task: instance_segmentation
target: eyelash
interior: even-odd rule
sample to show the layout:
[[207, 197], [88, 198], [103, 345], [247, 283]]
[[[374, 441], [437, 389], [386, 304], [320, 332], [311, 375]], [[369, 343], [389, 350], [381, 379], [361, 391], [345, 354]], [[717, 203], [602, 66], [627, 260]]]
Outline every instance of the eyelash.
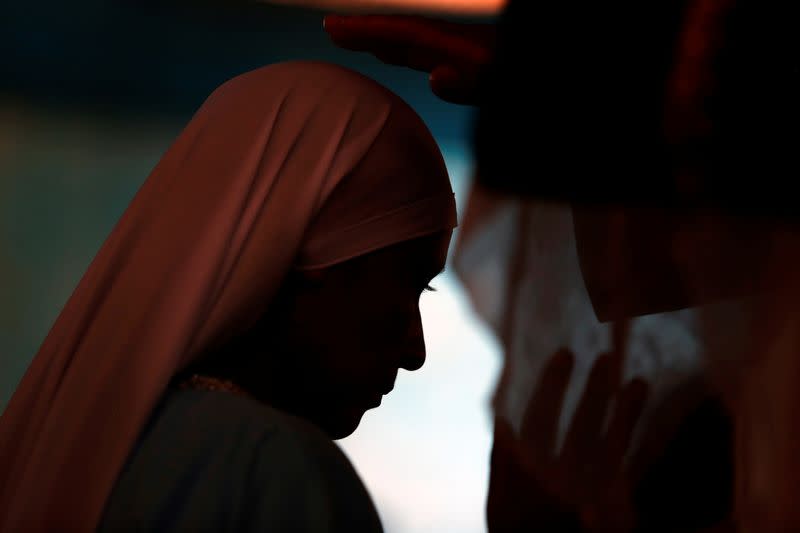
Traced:
[[423, 291], [428, 292], [436, 292], [437, 289], [436, 288], [431, 286], [432, 285], [426, 285], [426, 286], [423, 290]]

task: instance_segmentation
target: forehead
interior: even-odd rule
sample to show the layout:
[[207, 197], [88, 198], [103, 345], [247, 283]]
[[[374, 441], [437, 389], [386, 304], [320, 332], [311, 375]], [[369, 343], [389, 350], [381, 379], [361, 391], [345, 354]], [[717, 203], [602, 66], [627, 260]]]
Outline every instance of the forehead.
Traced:
[[370, 274], [389, 273], [400, 275], [408, 274], [422, 278], [426, 277], [431, 278], [440, 272], [445, 266], [452, 231], [446, 231], [396, 244], [351, 260], [334, 267], [333, 270], [362, 277]]

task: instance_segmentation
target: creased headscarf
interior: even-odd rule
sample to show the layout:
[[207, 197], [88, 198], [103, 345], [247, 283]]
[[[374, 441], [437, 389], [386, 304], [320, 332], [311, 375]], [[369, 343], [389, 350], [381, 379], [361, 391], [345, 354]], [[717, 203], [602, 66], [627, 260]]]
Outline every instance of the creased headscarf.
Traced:
[[53, 326], [0, 419], [0, 532], [91, 531], [97, 526], [107, 498], [143, 426], [171, 378], [195, 358], [245, 330], [259, 318], [291, 268], [324, 267], [405, 240], [452, 229], [456, 224], [454, 199], [443, 159], [434, 139], [417, 114], [397, 96], [366, 77], [338, 66], [312, 62], [287, 62], [258, 69], [228, 81], [211, 94], [149, 176], [101, 248]]

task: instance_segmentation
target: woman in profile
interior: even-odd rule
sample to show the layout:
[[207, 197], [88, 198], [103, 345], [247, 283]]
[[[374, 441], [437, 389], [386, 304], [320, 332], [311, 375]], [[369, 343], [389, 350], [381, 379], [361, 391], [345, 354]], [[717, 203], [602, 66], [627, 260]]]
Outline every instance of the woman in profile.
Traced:
[[393, 386], [399, 368], [414, 370], [424, 364], [425, 350], [417, 300], [432, 278], [443, 269], [456, 218], [454, 197], [441, 153], [423, 121], [399, 97], [363, 76], [338, 66], [311, 62], [289, 62], [264, 67], [232, 79], [213, 92], [149, 176], [98, 253], [56, 321], [0, 419], [0, 531], [379, 531], [381, 527], [372, 502], [346, 458], [331, 441], [352, 434], [365, 411], [377, 406]]
[[[0, 419], [0, 532], [176, 531], [381, 532], [374, 505], [348, 460], [332, 441], [353, 433], [365, 411], [378, 406], [393, 386], [399, 369], [416, 370], [424, 363], [425, 351], [418, 301], [431, 279], [443, 269], [457, 212], [443, 157], [420, 117], [396, 95], [363, 76], [338, 66], [312, 62], [289, 62], [264, 67], [229, 80], [208, 98], [137, 193], [62, 311]], [[551, 531], [575, 531], [583, 522], [553, 489], [592, 463], [603, 466], [611, 488], [620, 480], [622, 460], [645, 395], [641, 382], [621, 387], [615, 376], [620, 357], [600, 358], [572, 428], [568, 453], [540, 447], [542, 461], [532, 466], [525, 451], [534, 435], [538, 443], [551, 440], [572, 363], [570, 354], [561, 354], [531, 400], [521, 442], [509, 432], [496, 434], [490, 485], [496, 489], [490, 495], [489, 531], [518, 531], [519, 521]], [[614, 415], [604, 436], [596, 424], [614, 396]], [[625, 491], [606, 490], [605, 479], [597, 487], [604, 500]]]

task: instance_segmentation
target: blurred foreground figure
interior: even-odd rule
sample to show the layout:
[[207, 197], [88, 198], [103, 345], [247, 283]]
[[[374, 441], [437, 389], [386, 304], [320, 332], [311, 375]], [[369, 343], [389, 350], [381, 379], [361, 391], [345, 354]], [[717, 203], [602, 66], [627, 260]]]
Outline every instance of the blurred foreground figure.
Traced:
[[[369, 51], [386, 61], [436, 73], [447, 72], [452, 94], [468, 94], [469, 99], [445, 99], [480, 105], [475, 141], [477, 172], [458, 247], [457, 268], [479, 312], [494, 327], [506, 347], [506, 362], [495, 400], [496, 413], [520, 427], [528, 397], [550, 354], [560, 346], [569, 346], [576, 356], [576, 379], [567, 395], [562, 435], [594, 356], [610, 345], [612, 322], [628, 322], [626, 378], [645, 377], [653, 389], [631, 468], [639, 472], [640, 530], [688, 531], [716, 525], [748, 531], [786, 531], [800, 528], [800, 509], [793, 503], [800, 479], [800, 456], [792, 451], [799, 426], [791, 414], [800, 404], [800, 332], [798, 328], [800, 244], [791, 185], [798, 175], [796, 123], [800, 120], [798, 38], [787, 13], [756, 5], [716, 0], [581, 5], [545, 5], [512, 0], [494, 32], [432, 22], [418, 17], [334, 18], [327, 28], [335, 42], [352, 49]], [[382, 36], [374, 39], [364, 28], [382, 19]], [[726, 459], [731, 444], [736, 460]]]
[[230, 80], [212, 93], [152, 172], [100, 250], [55, 323], [0, 419], [0, 530], [4, 533], [66, 531], [243, 531], [364, 532], [382, 530], [372, 502], [347, 459], [331, 440], [352, 434], [366, 410], [376, 407], [392, 388], [399, 368], [415, 371], [424, 363], [425, 349], [417, 300], [431, 279], [443, 269], [456, 217], [454, 197], [440, 150], [419, 116], [394, 93], [353, 71], [324, 63], [290, 62], [263, 67]]

